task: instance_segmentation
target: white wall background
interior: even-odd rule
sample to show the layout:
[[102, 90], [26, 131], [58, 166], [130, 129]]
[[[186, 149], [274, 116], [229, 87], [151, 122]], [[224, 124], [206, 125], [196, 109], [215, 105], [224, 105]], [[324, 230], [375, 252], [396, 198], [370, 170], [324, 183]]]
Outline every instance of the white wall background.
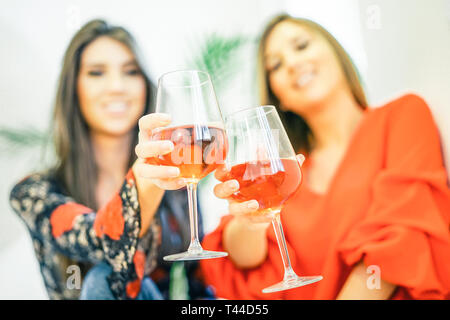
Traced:
[[[224, 34], [242, 33], [255, 36], [270, 16], [284, 10], [294, 15], [305, 16], [321, 23], [332, 32], [350, 53], [361, 70], [371, 104], [379, 105], [405, 91], [418, 92], [428, 101], [437, 121], [442, 135], [447, 165], [450, 169], [450, 92], [449, 88], [450, 70], [450, 5], [448, 0], [392, 0], [317, 0], [313, 1], [297, 0], [272, 1], [268, 0], [201, 0], [127, 1], [88, 1], [48, 0], [42, 1], [22, 0], [14, 1], [0, 0], [0, 36], [2, 40], [0, 55], [0, 125], [46, 128], [50, 118], [53, 95], [64, 50], [75, 30], [91, 18], [102, 17], [113, 23], [124, 25], [135, 35], [144, 52], [153, 80], [166, 71], [183, 68], [190, 48], [206, 34], [215, 31]], [[32, 169], [39, 167], [39, 150], [31, 149], [16, 155], [0, 155], [0, 268], [0, 299], [47, 299], [27, 231], [9, 207], [7, 200], [11, 186]], [[201, 196], [208, 230], [213, 229], [226, 208], [225, 203], [211, 198], [211, 185], [205, 185]], [[242, 84], [238, 81], [228, 96], [227, 105], [248, 105], [249, 98], [236, 93]], [[248, 55], [249, 63], [253, 57]]]
[[419, 0], [397, 0], [393, 1], [385, 0], [359, 0], [360, 6], [364, 47], [366, 52], [368, 67], [365, 81], [370, 102], [374, 104], [381, 104], [407, 91], [412, 91], [420, 94], [428, 102], [440, 130], [447, 170], [450, 171], [450, 0], [442, 0], [425, 1]]

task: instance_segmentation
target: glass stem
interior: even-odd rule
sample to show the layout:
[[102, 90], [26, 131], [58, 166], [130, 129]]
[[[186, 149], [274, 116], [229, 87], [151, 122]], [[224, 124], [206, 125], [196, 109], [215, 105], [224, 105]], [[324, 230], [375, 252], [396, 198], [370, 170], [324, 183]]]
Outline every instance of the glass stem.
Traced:
[[188, 182], [187, 185], [189, 212], [190, 223], [191, 241], [187, 252], [195, 253], [199, 253], [203, 250], [200, 243], [198, 233], [198, 223], [197, 200], [197, 182]]
[[281, 255], [284, 267], [284, 276], [283, 281], [288, 281], [294, 279], [298, 277], [292, 268], [288, 252], [285, 238], [283, 230], [280, 216], [280, 212], [274, 214], [275, 215], [272, 221], [277, 241]]

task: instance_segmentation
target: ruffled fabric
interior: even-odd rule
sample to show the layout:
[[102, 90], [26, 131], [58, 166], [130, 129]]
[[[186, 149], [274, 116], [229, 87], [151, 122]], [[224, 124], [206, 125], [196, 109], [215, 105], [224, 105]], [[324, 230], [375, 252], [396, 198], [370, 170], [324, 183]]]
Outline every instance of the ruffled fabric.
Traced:
[[[265, 262], [257, 268], [242, 270], [236, 267], [229, 257], [219, 259], [201, 260], [200, 264], [202, 268], [206, 282], [212, 285], [215, 289], [218, 297], [229, 299], [281, 299], [285, 296], [283, 292], [269, 293], [271, 294], [262, 293], [262, 289], [279, 282], [283, 279], [284, 271], [281, 256], [273, 228], [270, 225], [267, 230], [268, 248], [268, 253]], [[224, 251], [222, 239], [224, 229], [233, 218], [230, 214], [222, 218], [218, 228], [204, 238], [202, 245], [206, 250], [213, 250]], [[287, 242], [288, 251], [290, 256], [292, 266], [295, 270], [297, 258], [296, 254], [292, 247]]]
[[[286, 220], [285, 232], [290, 250], [292, 263], [301, 269], [320, 274], [325, 278], [321, 281], [303, 288], [285, 291], [271, 296], [260, 293], [262, 288], [282, 279], [281, 259], [272, 231], [268, 231], [269, 255], [265, 262], [257, 268], [250, 270], [240, 270], [228, 258], [201, 262], [206, 278], [216, 289], [219, 296], [232, 299], [274, 299], [278, 298], [295, 299], [333, 299], [337, 297], [353, 267], [362, 260], [367, 267], [377, 266], [382, 280], [392, 283], [397, 287], [391, 299], [450, 299], [450, 192], [446, 170], [444, 166], [438, 130], [430, 110], [422, 98], [408, 94], [383, 106], [367, 112], [360, 128], [351, 143], [340, 167], [326, 194], [322, 195], [312, 192], [305, 187], [287, 202], [281, 216]], [[230, 218], [222, 219], [220, 226], [204, 239], [204, 246], [211, 250], [222, 249], [222, 233]]]
[[429, 108], [422, 99], [414, 95], [406, 95], [401, 101], [400, 106], [390, 111], [390, 129], [387, 137], [385, 163], [385, 168], [377, 175], [372, 188], [373, 200], [366, 217], [353, 228], [341, 245], [339, 250], [345, 263], [351, 265], [363, 258], [366, 265], [379, 265], [382, 278], [403, 288], [400, 293], [415, 299], [442, 299], [448, 296], [450, 288], [450, 239], [449, 235], [450, 215], [450, 194], [447, 182], [447, 177], [440, 154], [439, 136]]
[[[139, 290], [145, 256], [136, 255], [139, 243], [140, 221], [140, 210], [134, 176], [130, 169], [120, 189], [105, 206], [97, 212], [78, 203], [66, 195], [49, 173], [33, 174], [23, 179], [15, 185], [10, 194], [10, 205], [18, 215], [26, 224], [29, 230], [47, 290], [51, 299], [78, 299], [79, 290], [68, 290], [65, 283], [66, 270], [62, 270], [63, 262], [63, 257], [79, 262], [95, 264], [106, 260], [112, 266], [113, 271], [108, 279], [111, 291], [117, 299], [126, 299], [133, 298]], [[147, 247], [152, 249], [146, 254], [156, 261], [158, 250], [157, 242], [160, 237], [158, 230], [159, 219], [155, 218], [147, 236]], [[127, 290], [127, 285], [133, 288]]]
[[394, 170], [387, 170], [380, 174], [374, 183], [374, 201], [365, 219], [354, 226], [346, 238], [340, 245], [338, 249], [344, 262], [351, 266], [363, 259], [366, 266], [374, 265], [380, 268], [382, 279], [404, 288], [409, 297], [415, 299], [444, 299], [448, 294], [450, 286], [450, 261], [449, 220], [448, 215], [444, 214], [450, 212], [450, 207], [447, 200], [449, 196], [443, 187], [442, 175], [421, 173], [413, 176], [399, 173]]

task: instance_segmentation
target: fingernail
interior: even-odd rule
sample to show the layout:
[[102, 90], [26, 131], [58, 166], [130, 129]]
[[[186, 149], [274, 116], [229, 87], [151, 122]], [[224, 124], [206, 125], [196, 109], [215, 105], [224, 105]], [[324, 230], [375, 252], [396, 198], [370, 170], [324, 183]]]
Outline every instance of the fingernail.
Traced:
[[259, 203], [255, 200], [251, 200], [247, 205], [248, 208], [251, 209], [257, 209], [259, 207]]
[[175, 167], [170, 167], [172, 168], [168, 168], [168, 174], [172, 176], [178, 176], [180, 173], [179, 169]]
[[170, 141], [166, 141], [162, 142], [162, 148], [165, 150], [172, 150], [174, 148], [174, 144]]
[[220, 168], [221, 172], [226, 173], [229, 171], [227, 167], [225, 166], [223, 166]]
[[170, 121], [171, 119], [171, 115], [166, 113], [160, 113], [161, 120], [166, 121]]
[[239, 182], [236, 180], [230, 180], [226, 182], [227, 187], [231, 188], [229, 189], [235, 190], [239, 188]]

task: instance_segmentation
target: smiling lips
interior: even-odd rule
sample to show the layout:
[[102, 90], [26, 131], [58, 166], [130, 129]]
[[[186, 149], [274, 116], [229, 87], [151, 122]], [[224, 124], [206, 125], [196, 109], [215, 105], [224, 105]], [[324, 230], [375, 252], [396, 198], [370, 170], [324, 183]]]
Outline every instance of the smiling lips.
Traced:
[[301, 88], [305, 87], [307, 85], [313, 80], [315, 76], [315, 72], [310, 72], [303, 74], [297, 78], [296, 85], [296, 87]]
[[112, 102], [105, 105], [105, 108], [107, 112], [113, 115], [122, 115], [127, 112], [127, 111], [129, 108], [129, 104], [124, 102]]
[[316, 75], [316, 71], [312, 65], [307, 65], [309, 66], [304, 66], [299, 70], [297, 71], [297, 75], [298, 75], [293, 84], [295, 88], [299, 89], [303, 88], [312, 82]]

